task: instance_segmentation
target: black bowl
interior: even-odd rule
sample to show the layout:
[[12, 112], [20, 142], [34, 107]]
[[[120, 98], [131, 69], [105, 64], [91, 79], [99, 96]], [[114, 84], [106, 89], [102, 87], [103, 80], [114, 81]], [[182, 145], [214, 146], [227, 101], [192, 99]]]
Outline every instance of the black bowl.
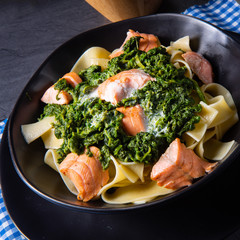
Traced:
[[[107, 204], [100, 200], [84, 203], [76, 200], [76, 196], [72, 195], [67, 189], [58, 174], [43, 162], [45, 151], [43, 144], [40, 139], [28, 145], [25, 141], [21, 133], [20, 126], [24, 124], [35, 122], [41, 113], [44, 105], [40, 100], [41, 96], [48, 87], [54, 83], [56, 79], [68, 72], [82, 53], [91, 46], [100, 46], [110, 51], [120, 46], [125, 38], [129, 28], [140, 32], [151, 33], [157, 35], [163, 45], [169, 45], [170, 41], [174, 41], [183, 36], [189, 35], [191, 40], [191, 48], [204, 56], [212, 63], [217, 82], [223, 85], [231, 92], [239, 112], [240, 108], [240, 95], [238, 92], [238, 88], [240, 72], [240, 44], [234, 40], [221, 30], [207, 23], [192, 17], [178, 14], [160, 14], [127, 20], [111, 24], [82, 33], [68, 41], [52, 53], [40, 67], [30, 80], [18, 99], [10, 118], [8, 131], [9, 135], [9, 146], [14, 166], [18, 174], [28, 187], [44, 198], [54, 203], [80, 210], [98, 212], [131, 210], [166, 203], [181, 196], [185, 196], [189, 192], [203, 186], [220, 173], [236, 159], [240, 152], [240, 148], [238, 144], [230, 153], [226, 159], [210, 174], [197, 181], [191, 186], [166, 196], [157, 198], [151, 202], [137, 205], [131, 204], [124, 205], [124, 204], [113, 205]], [[234, 140], [238, 141], [240, 134], [240, 123], [238, 123], [225, 135], [225, 140]]]

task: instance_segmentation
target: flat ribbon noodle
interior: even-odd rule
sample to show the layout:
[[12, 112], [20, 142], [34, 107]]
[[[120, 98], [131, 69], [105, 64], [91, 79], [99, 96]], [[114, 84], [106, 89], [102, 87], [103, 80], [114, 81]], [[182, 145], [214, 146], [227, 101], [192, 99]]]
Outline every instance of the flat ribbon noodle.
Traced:
[[144, 165], [143, 163], [129, 162], [121, 162], [121, 165], [125, 166], [137, 175], [139, 179], [143, 182], [144, 182]]
[[203, 120], [201, 119], [199, 123], [195, 124], [195, 126], [194, 130], [186, 132], [186, 134], [193, 138], [195, 141], [199, 142], [203, 137], [207, 129], [207, 123]]
[[226, 88], [219, 84], [215, 83], [209, 83], [211, 84], [203, 85], [201, 88], [201, 90], [205, 93], [207, 93], [214, 97], [215, 96], [222, 95], [230, 108], [235, 111], [236, 111], [236, 107], [231, 94]]
[[192, 71], [188, 64], [183, 58], [181, 55], [185, 52], [191, 51], [190, 45], [190, 41], [189, 36], [186, 36], [179, 39], [174, 42], [171, 42], [170, 45], [166, 49], [169, 54], [171, 54], [171, 60], [170, 58], [171, 63], [173, 63], [176, 68], [180, 68], [181, 66], [185, 66], [187, 70], [185, 74], [185, 76], [192, 79], [193, 75]]
[[57, 139], [54, 133], [55, 129], [53, 128], [52, 128], [49, 130], [41, 136], [44, 143], [45, 148], [48, 149], [56, 149], [60, 148], [63, 142], [63, 139]]
[[52, 124], [55, 120], [55, 117], [46, 117], [41, 120], [37, 122], [29, 124], [22, 125], [21, 128], [22, 133], [25, 139], [28, 144], [32, 142], [43, 135], [45, 133], [53, 127]]
[[98, 194], [99, 195], [105, 192], [109, 189], [115, 187], [122, 186], [124, 182], [124, 186], [132, 183], [131, 178], [131, 176], [129, 181], [128, 174], [130, 172], [126, 173], [123, 169], [117, 160], [112, 156], [111, 157], [112, 160], [109, 167], [110, 182], [101, 188], [101, 189]]
[[[115, 169], [115, 174], [111, 181], [101, 189], [98, 195], [102, 194], [101, 195], [103, 201], [113, 204], [121, 203], [138, 202], [145, 202], [150, 200], [158, 196], [167, 194], [174, 191], [166, 188], [160, 187], [154, 182], [144, 183], [143, 185], [142, 181], [137, 181], [134, 183], [131, 182], [131, 178], [128, 174], [128, 171], [125, 171], [128, 165], [123, 165], [118, 162], [113, 156], [111, 156], [112, 160], [112, 164], [114, 165]], [[106, 190], [117, 187], [114, 193], [110, 193]], [[109, 169], [111, 175], [113, 170]], [[139, 168], [142, 168], [142, 165], [138, 165]], [[130, 164], [130, 166], [134, 166], [134, 164]]]
[[71, 72], [79, 73], [80, 71], [89, 67], [92, 65], [100, 65], [102, 68], [103, 71], [107, 66], [107, 61], [108, 63], [109, 59], [110, 52], [109, 52], [105, 49], [101, 47], [90, 47], [92, 48], [87, 49], [79, 58], [74, 65], [71, 70]]
[[136, 204], [143, 203], [144, 203], [153, 199], [157, 197], [158, 196], [162, 196], [170, 193], [174, 191], [174, 190], [158, 186], [156, 182], [155, 181], [151, 181], [151, 182], [143, 184], [141, 183], [137, 184], [132, 184], [125, 187], [121, 187], [116, 189], [114, 193], [110, 193], [104, 192], [102, 195], [102, 199], [106, 202], [112, 204], [119, 204], [130, 203], [132, 202]]
[[[201, 102], [202, 110], [199, 114], [201, 118], [200, 125], [196, 124], [196, 128], [192, 131], [186, 132], [184, 135], [184, 139], [186, 139], [186, 143], [189, 144], [188, 148], [194, 149], [197, 155], [202, 158], [206, 158], [210, 160], [220, 160], [224, 159], [233, 146], [236, 141], [224, 142], [218, 141], [223, 137], [224, 133], [238, 121], [238, 116], [235, 105], [233, 101], [232, 97], [229, 91], [222, 86], [216, 83], [212, 83], [207, 85], [203, 85], [201, 88], [205, 96], [207, 103]], [[203, 132], [205, 132], [202, 136], [198, 133], [201, 131], [201, 120], [207, 124], [207, 129], [205, 125], [202, 129]]]
[[218, 113], [218, 111], [213, 107], [201, 101], [200, 104], [202, 108], [201, 112], [198, 115], [203, 119], [204, 119], [208, 127], [210, 126], [216, 117]]
[[204, 159], [204, 143], [215, 136], [216, 132], [216, 129], [214, 128], [210, 129], [208, 129], [205, 134], [203, 138], [198, 143], [195, 147], [195, 149], [194, 149], [197, 155], [203, 159]]
[[231, 149], [235, 143], [235, 141], [234, 140], [229, 142], [222, 142], [212, 138], [208, 141], [204, 143], [204, 156], [209, 159], [217, 161], [217, 160], [221, 160], [224, 159], [227, 154]]

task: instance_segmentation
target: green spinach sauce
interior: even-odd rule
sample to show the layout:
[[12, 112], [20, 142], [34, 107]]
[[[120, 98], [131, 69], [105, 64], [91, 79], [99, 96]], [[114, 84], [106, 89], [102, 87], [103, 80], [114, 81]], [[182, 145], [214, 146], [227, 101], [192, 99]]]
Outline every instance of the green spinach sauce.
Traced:
[[[83, 153], [84, 149], [93, 145], [97, 147], [101, 150], [101, 155], [100, 160], [104, 169], [108, 168], [111, 154], [121, 161], [130, 162], [154, 163], [166, 149], [171, 142], [177, 137], [181, 138], [184, 132], [194, 129], [194, 125], [200, 121], [200, 117], [196, 114], [201, 111], [200, 100], [204, 101], [204, 97], [196, 81], [188, 78], [184, 76], [186, 70], [184, 67], [177, 69], [170, 62], [170, 56], [163, 47], [159, 47], [146, 52], [138, 50], [138, 46], [140, 37], [132, 37], [124, 46], [124, 53], [118, 57], [114, 58], [109, 61], [107, 69], [102, 71], [100, 66], [94, 65], [80, 72], [79, 75], [83, 81], [74, 88], [67, 84], [66, 79], [60, 79], [55, 85], [55, 89], [67, 91], [73, 96], [73, 100], [70, 104], [66, 105], [49, 104], [45, 106], [44, 111], [41, 117], [50, 116], [55, 116], [56, 122], [54, 125], [56, 137], [64, 140], [63, 144], [57, 151], [60, 156], [59, 163], [63, 160], [68, 153], [73, 152], [79, 154]], [[115, 106], [98, 98], [86, 98], [86, 96], [100, 84], [108, 78], [122, 71], [131, 69], [141, 69], [156, 79], [156, 81], [150, 81], [141, 89], [136, 90], [130, 98], [124, 99]], [[129, 136], [123, 131], [122, 122], [123, 114], [115, 109], [120, 106], [133, 106], [139, 103], [144, 110], [147, 120], [147, 132], [141, 132], [134, 136]]]

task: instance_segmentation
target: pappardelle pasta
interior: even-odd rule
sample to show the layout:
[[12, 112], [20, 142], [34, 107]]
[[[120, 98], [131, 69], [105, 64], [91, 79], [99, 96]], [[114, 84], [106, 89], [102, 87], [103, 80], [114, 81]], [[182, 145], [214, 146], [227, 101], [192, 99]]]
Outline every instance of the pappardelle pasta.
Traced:
[[22, 132], [25, 139], [28, 144], [41, 137], [47, 150], [43, 161], [59, 173], [66, 186], [78, 199], [86, 202], [100, 198], [104, 201], [111, 204], [128, 203], [145, 203], [157, 197], [166, 195], [184, 187], [191, 185], [194, 179], [198, 179], [216, 168], [219, 161], [224, 159], [234, 145], [235, 141], [221, 142], [223, 136], [238, 120], [238, 114], [232, 97], [229, 91], [221, 85], [213, 82], [214, 76], [211, 64], [201, 55], [191, 50], [189, 37], [185, 36], [171, 43], [167, 47], [162, 45], [156, 35], [129, 31], [123, 45], [111, 53], [100, 47], [92, 47], [83, 53], [70, 71], [56, 81], [54, 85], [47, 89], [41, 100], [46, 104], [44, 111], [38, 122], [22, 125]]

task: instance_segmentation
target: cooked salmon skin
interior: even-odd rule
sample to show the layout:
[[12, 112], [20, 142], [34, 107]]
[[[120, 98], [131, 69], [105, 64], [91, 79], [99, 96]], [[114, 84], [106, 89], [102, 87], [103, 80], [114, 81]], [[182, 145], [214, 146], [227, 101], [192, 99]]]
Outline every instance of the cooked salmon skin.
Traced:
[[208, 84], [213, 82], [213, 76], [214, 76], [212, 67], [209, 61], [199, 54], [195, 52], [190, 51], [183, 54], [181, 55], [188, 64], [191, 69], [198, 77], [203, 83]]
[[100, 151], [97, 147], [91, 146], [90, 150], [94, 156], [91, 157], [87, 155], [87, 150], [82, 154], [78, 156], [77, 154], [73, 153], [68, 154], [62, 162], [59, 167], [60, 172], [61, 172], [65, 175], [70, 178], [73, 183], [78, 191], [78, 195], [77, 198], [82, 201], [86, 202], [90, 200], [96, 196], [103, 185], [104, 186], [108, 181], [109, 177], [108, 170], [103, 170], [101, 164], [99, 160]]
[[129, 107], [122, 107], [116, 108], [116, 110], [124, 114], [124, 116], [122, 120], [123, 127], [124, 129], [129, 135], [134, 136], [138, 133], [140, 132], [144, 132], [146, 131], [144, 119], [144, 111], [140, 105], [135, 105], [137, 106]]
[[124, 52], [123, 49], [124, 44], [132, 37], [136, 37], [138, 36], [142, 37], [139, 42], [139, 50], [147, 52], [148, 51], [152, 49], [160, 46], [160, 42], [158, 38], [155, 35], [151, 34], [142, 33], [136, 32], [130, 29], [127, 33], [127, 36], [122, 45], [122, 46], [111, 54], [109, 55], [110, 59], [121, 55]]
[[194, 178], [198, 178], [204, 176], [206, 172], [210, 172], [216, 165], [218, 163], [210, 163], [198, 157], [192, 150], [187, 148], [183, 143], [181, 143], [179, 138], [176, 138], [169, 146], [165, 153], [161, 156], [157, 163], [153, 167], [151, 173], [151, 179], [158, 182], [156, 183], [160, 186], [163, 186], [167, 188], [174, 189], [178, 189], [182, 187], [191, 185]]
[[153, 78], [142, 70], [134, 69], [129, 70], [123, 71], [109, 78], [99, 85], [98, 89], [97, 90], [98, 95], [100, 99], [113, 103], [111, 104], [116, 104], [120, 101], [125, 98], [130, 97], [134, 90], [142, 88], [148, 81], [155, 81], [155, 78]]
[[[58, 105], [69, 104], [72, 100], [72, 96], [68, 93], [67, 92], [62, 90], [62, 91], [56, 90], [54, 89], [54, 85], [53, 85], [47, 89], [41, 99], [41, 101], [47, 104], [60, 104]], [[60, 79], [64, 78], [72, 87], [76, 87], [77, 85], [78, 84], [82, 82], [82, 80], [77, 73], [73, 72], [70, 72], [66, 74]]]

